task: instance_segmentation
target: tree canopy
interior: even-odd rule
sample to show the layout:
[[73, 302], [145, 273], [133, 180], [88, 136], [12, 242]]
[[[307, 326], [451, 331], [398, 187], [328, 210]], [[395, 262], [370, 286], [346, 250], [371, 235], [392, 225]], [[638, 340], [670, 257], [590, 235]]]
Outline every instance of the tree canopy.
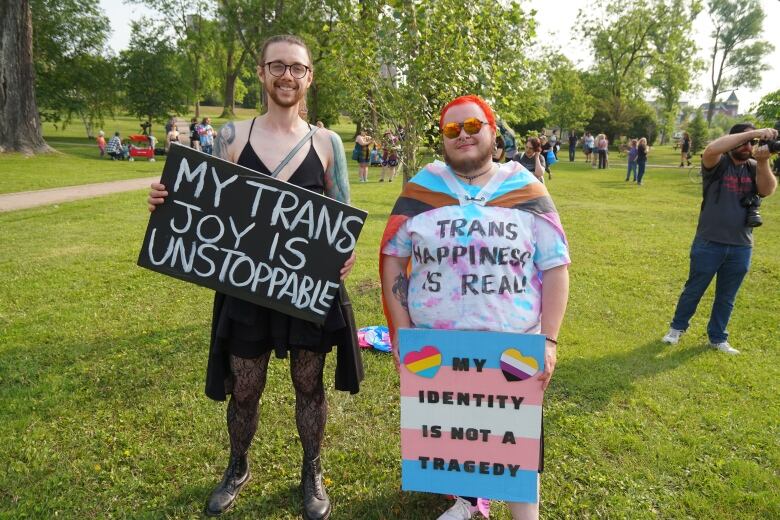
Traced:
[[760, 86], [762, 73], [770, 68], [764, 59], [775, 47], [768, 42], [760, 39], [764, 14], [759, 0], [709, 0], [709, 14], [713, 27], [711, 35], [714, 41], [710, 54], [710, 100], [706, 120], [711, 123], [717, 98], [722, 93], [741, 87], [754, 88]]

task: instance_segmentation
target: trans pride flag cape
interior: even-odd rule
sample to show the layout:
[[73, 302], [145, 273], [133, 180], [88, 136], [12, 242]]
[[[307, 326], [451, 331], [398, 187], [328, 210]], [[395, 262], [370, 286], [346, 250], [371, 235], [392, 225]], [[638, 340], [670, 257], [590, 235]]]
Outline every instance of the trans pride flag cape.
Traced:
[[[449, 167], [440, 160], [425, 166], [406, 184], [391, 213], [382, 237], [379, 253], [380, 280], [383, 272], [382, 261], [384, 256], [382, 252], [389, 241], [407, 220], [428, 211], [451, 205], [458, 205], [462, 203], [458, 196], [444, 180], [447, 176], [455, 178]], [[499, 172], [508, 176], [485, 203], [487, 207], [495, 206], [529, 212], [546, 220], [559, 232], [563, 240], [566, 240], [559, 216], [546, 187], [518, 162], [511, 161], [500, 166]], [[382, 295], [383, 308], [389, 327], [391, 336], [396, 333], [383, 293]]]

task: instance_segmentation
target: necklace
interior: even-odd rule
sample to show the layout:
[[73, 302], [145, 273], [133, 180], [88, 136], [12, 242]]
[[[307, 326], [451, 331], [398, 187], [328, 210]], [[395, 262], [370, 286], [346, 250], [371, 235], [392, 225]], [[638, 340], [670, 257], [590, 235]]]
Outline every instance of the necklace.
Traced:
[[453, 174], [460, 178], [464, 179], [468, 181], [469, 185], [473, 184], [474, 179], [481, 177], [492, 171], [493, 165], [491, 164], [489, 168], [482, 172], [475, 175], [467, 176], [469, 175], [463, 175], [456, 172], [452, 169]]

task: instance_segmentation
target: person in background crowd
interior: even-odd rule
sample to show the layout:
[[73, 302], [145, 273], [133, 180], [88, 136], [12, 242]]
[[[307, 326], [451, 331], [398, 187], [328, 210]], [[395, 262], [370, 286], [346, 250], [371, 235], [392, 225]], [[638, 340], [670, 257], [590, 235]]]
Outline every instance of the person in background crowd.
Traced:
[[691, 139], [689, 134], [687, 131], [683, 132], [683, 136], [681, 140], [681, 147], [680, 163], [679, 167], [683, 167], [685, 162], [687, 161], [687, 164], [690, 168], [691, 164], [690, 158], [691, 146]]
[[[543, 185], [514, 160], [499, 166], [491, 161], [496, 132], [495, 119], [490, 106], [478, 96], [468, 95], [453, 100], [442, 109], [439, 124], [445, 161], [427, 165], [406, 184], [393, 209], [384, 232], [380, 249], [380, 275], [384, 307], [393, 343], [394, 362], [400, 370], [397, 336], [398, 328], [445, 329], [535, 333], [545, 336], [545, 370], [532, 382], [546, 388], [553, 374], [557, 353], [557, 340], [568, 300], [570, 259], [566, 239], [551, 197]], [[452, 251], [468, 243], [466, 237], [443, 231], [443, 224], [457, 222], [500, 222], [519, 231], [513, 238], [500, 233], [476, 232], [472, 242], [493, 250], [520, 248], [528, 261], [514, 267], [509, 262], [477, 263], [466, 255], [454, 256], [447, 269], [440, 269], [437, 264], [420, 261], [417, 250]], [[497, 280], [504, 276], [522, 276], [534, 288], [508, 298], [495, 289], [470, 292], [461, 290], [463, 272], [473, 272]], [[477, 498], [461, 496], [438, 520], [469, 520], [477, 511]], [[514, 520], [534, 520], [539, 518], [539, 502], [534, 503], [511, 502], [507, 504]], [[469, 457], [469, 448], [463, 445], [462, 456]], [[426, 283], [434, 275], [437, 284]], [[402, 513], [401, 518], [413, 517]]]
[[608, 141], [606, 138], [605, 134], [599, 134], [596, 139], [596, 146], [598, 157], [598, 169], [606, 169], [608, 164], [607, 154], [608, 152]]
[[517, 140], [514, 131], [500, 119], [497, 123], [500, 134], [503, 139], [504, 145], [505, 160], [508, 161], [512, 160], [517, 152]]
[[357, 161], [359, 165], [359, 182], [363, 183], [368, 182], [367, 175], [368, 177], [368, 169], [370, 162], [370, 146], [373, 142], [373, 138], [368, 133], [364, 127], [356, 138], [356, 147], [359, 147], [359, 151], [357, 155]]
[[176, 125], [176, 118], [172, 116], [173, 117], [170, 117], [166, 123], [165, 128], [166, 136]]
[[557, 134], [557, 130], [553, 130], [549, 140], [552, 148], [553, 153], [556, 159], [558, 158], [558, 152], [560, 148], [560, 144], [559, 139]]
[[[703, 195], [696, 232], [690, 251], [689, 275], [677, 303], [669, 330], [661, 341], [676, 346], [687, 329], [701, 299], [714, 277], [717, 277], [713, 304], [707, 328], [710, 347], [726, 354], [736, 355], [740, 352], [729, 344], [727, 328], [738, 292], [750, 266], [753, 246], [753, 228], [761, 224], [757, 210], [761, 199], [774, 194], [778, 182], [769, 166], [770, 152], [767, 145], [759, 145], [760, 140], [771, 141], [778, 139], [778, 130], [771, 128], [756, 129], [750, 122], [733, 125], [728, 134], [711, 141], [702, 154], [701, 171], [703, 182]], [[761, 353], [751, 364], [761, 362]]]
[[215, 130], [211, 125], [211, 119], [208, 117], [204, 117], [201, 124], [198, 129], [201, 149], [204, 153], [211, 155], [213, 152], [213, 147], [215, 134]]
[[576, 147], [578, 139], [574, 131], [570, 131], [568, 136], [569, 152], [569, 162], [575, 162], [575, 157]]
[[170, 149], [171, 143], [179, 143], [180, 136], [178, 130], [177, 126], [174, 124], [168, 132], [166, 136], [165, 147], [166, 155]]
[[546, 162], [544, 166], [545, 170], [548, 175], [548, 179], [551, 179], [551, 171], [550, 162], [554, 155], [553, 146], [551, 142], [547, 138], [543, 133], [540, 137], [541, 151], [542, 155], [546, 158]]
[[639, 139], [637, 147], [637, 163], [638, 171], [636, 180], [638, 185], [642, 185], [646, 167], [647, 159], [650, 149], [648, 145], [645, 137]]
[[110, 140], [107, 145], [106, 149], [106, 153], [114, 160], [123, 160], [124, 158], [123, 148], [120, 136], [120, 134], [117, 130], [114, 135]]
[[631, 139], [628, 152], [627, 153], [627, 160], [628, 162], [627, 173], [625, 181], [627, 182], [633, 172], [633, 181], [636, 182], [637, 180], [637, 139]]
[[105, 134], [103, 130], [100, 130], [96, 139], [96, 142], [99, 149], [99, 154], [101, 158], [105, 156], [106, 150], [106, 145]]
[[505, 154], [504, 141], [500, 133], [496, 135], [494, 147], [492, 155], [492, 159], [494, 163], [503, 163], [505, 158]]
[[592, 164], [592, 155], [594, 151], [595, 147], [595, 142], [594, 138], [590, 132], [586, 132], [583, 141], [583, 150], [585, 157], [585, 162]]
[[546, 161], [542, 154], [542, 149], [540, 140], [536, 137], [530, 137], [526, 140], [523, 154], [516, 154], [513, 160], [521, 164], [538, 179], [544, 183], [544, 174], [546, 166]]
[[193, 117], [191, 120], [189, 127], [189, 133], [190, 147], [194, 149], [199, 149], [199, 145], [200, 139], [199, 135], [197, 118]]
[[399, 140], [392, 132], [391, 130], [387, 130], [384, 134], [382, 144], [383, 151], [381, 177], [379, 182], [383, 182], [387, 175], [388, 182], [392, 182], [395, 177], [399, 161], [398, 158]]

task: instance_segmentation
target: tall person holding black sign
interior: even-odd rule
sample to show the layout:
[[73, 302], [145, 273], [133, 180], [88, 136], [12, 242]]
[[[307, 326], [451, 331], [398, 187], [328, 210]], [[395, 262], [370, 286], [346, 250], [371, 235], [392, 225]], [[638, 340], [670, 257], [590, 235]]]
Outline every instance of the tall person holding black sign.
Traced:
[[[224, 478], [210, 496], [205, 512], [210, 516], [220, 515], [232, 506], [238, 493], [250, 478], [247, 454], [258, 425], [258, 403], [264, 389], [271, 351], [284, 358], [290, 352], [290, 372], [296, 395], [296, 422], [303, 449], [302, 481], [304, 518], [316, 520], [330, 518], [331, 505], [323, 484], [320, 454], [327, 414], [327, 405], [323, 382], [325, 357], [335, 344], [338, 349], [336, 388], [356, 393], [363, 375], [354, 322], [348, 299], [342, 287], [338, 301], [332, 306], [322, 326], [218, 292], [215, 297], [206, 392], [214, 400], [225, 400], [230, 393], [227, 415], [231, 452]], [[259, 79], [268, 95], [268, 113], [248, 121], [227, 123], [216, 136], [214, 151], [215, 156], [349, 204], [349, 189], [343, 145], [338, 135], [328, 130], [310, 126], [298, 116], [298, 105], [304, 100], [313, 76], [311, 54], [304, 42], [295, 36], [282, 35], [269, 38], [263, 46], [257, 70]], [[163, 202], [168, 193], [164, 185], [154, 183], [149, 198], [150, 211]], [[355, 261], [354, 253], [341, 268], [341, 280], [348, 275]]]

